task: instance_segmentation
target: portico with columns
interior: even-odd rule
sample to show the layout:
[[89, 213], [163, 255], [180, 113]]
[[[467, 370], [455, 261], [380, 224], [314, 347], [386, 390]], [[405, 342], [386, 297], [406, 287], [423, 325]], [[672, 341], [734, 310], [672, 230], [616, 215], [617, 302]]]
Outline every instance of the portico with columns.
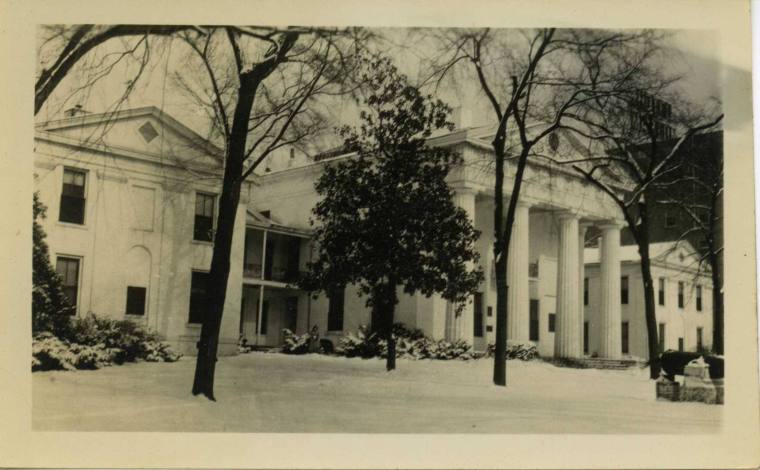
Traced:
[[[584, 356], [584, 339], [592, 328], [594, 339], [603, 334], [605, 347], [600, 350], [604, 357], [620, 357], [620, 262], [619, 257], [621, 213], [610, 197], [569, 167], [545, 159], [533, 158], [528, 161], [516, 210], [507, 263], [508, 291], [508, 343], [534, 343], [542, 356], [576, 358]], [[476, 294], [461, 309], [439, 296], [408, 295], [400, 292], [394, 320], [413, 328], [418, 328], [431, 338], [464, 341], [480, 352], [496, 341], [496, 277], [493, 250], [494, 189], [493, 157], [488, 130], [467, 128], [427, 140], [430, 145], [452, 147], [462, 155], [463, 162], [451, 170], [447, 178], [454, 203], [466, 212], [480, 233], [476, 248], [485, 277]], [[289, 226], [307, 229], [308, 212], [317, 198], [312, 188], [324, 162], [351, 157], [346, 155], [319, 161], [309, 166], [285, 170], [260, 177], [256, 209], [269, 211]], [[584, 315], [584, 267], [583, 258], [586, 234], [591, 229], [602, 233], [601, 254], [605, 265], [603, 286], [598, 294], [603, 296], [604, 321], [587, 324]], [[367, 322], [368, 313], [357, 307], [346, 309], [343, 329], [335, 330], [323, 325], [321, 318], [326, 318], [327, 302], [311, 303], [311, 318], [318, 318], [316, 325], [329, 338], [340, 336]], [[559, 135], [554, 149], [536, 149], [545, 153], [579, 152], [566, 137]], [[514, 160], [507, 161], [504, 185], [506, 207], [513, 184]]]
[[[597, 355], [607, 358], [621, 358], [620, 275], [620, 230], [623, 225], [619, 211], [610, 198], [570, 169], [554, 163], [530, 162], [526, 171], [521, 194], [516, 208], [507, 264], [508, 294], [507, 343], [535, 343], [541, 355], [568, 358], [580, 358], [587, 354], [589, 335], [602, 339]], [[488, 169], [489, 147], [475, 144], [470, 138], [461, 149], [466, 163], [450, 174], [454, 203], [466, 211], [481, 234], [476, 247], [486, 277], [474, 299], [456, 316], [454, 306], [446, 306], [446, 339], [464, 340], [478, 350], [494, 343], [496, 330], [496, 287], [493, 254], [493, 218], [494, 204], [492, 174]], [[600, 234], [601, 286], [594, 294], [600, 296], [601, 314], [598, 321], [590, 324], [584, 316], [584, 252], [586, 236], [591, 227]], [[511, 190], [510, 168], [505, 179], [505, 192]], [[504, 201], [505, 212], [510, 199], [507, 194]]]

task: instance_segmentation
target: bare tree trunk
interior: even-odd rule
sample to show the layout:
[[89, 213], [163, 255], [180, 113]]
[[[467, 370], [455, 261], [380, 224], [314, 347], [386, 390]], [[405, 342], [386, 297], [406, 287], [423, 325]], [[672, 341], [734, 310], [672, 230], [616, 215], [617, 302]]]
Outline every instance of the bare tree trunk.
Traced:
[[[515, 214], [527, 161], [529, 149], [524, 148], [519, 157], [505, 222], [503, 230], [503, 237], [500, 242], [498, 236], [495, 243], [499, 243], [501, 247], [501, 256], [497, 255], [496, 271], [497, 289], [497, 332], [495, 352], [494, 357], [495, 361], [494, 368], [494, 384], [506, 387], [506, 355], [508, 314], [508, 293], [510, 281], [507, 274], [507, 270], [509, 254], [509, 248], [514, 222]], [[500, 214], [503, 209], [503, 205], [499, 200], [503, 198], [503, 191], [496, 190], [497, 201], [495, 206], [499, 212], [499, 217], [494, 219], [497, 224], [502, 220]], [[502, 187], [503, 181], [503, 163], [505, 155], [502, 147], [499, 151], [496, 147], [497, 162], [502, 161], [501, 172], [502, 176], [501, 185], [497, 178], [497, 186]], [[500, 273], [503, 278], [503, 283], [498, 282]], [[500, 329], [499, 324], [500, 316], [503, 320]], [[501, 311], [499, 309], [501, 297]], [[526, 277], [529, 273], [523, 273]]]
[[644, 291], [645, 309], [645, 318], [647, 333], [647, 340], [650, 370], [650, 379], [656, 379], [659, 377], [660, 367], [659, 348], [654, 287], [651, 271], [651, 262], [649, 250], [649, 236], [648, 223], [647, 198], [645, 201], [639, 204], [640, 216], [641, 221], [636, 231], [635, 236], [641, 261], [641, 271]]
[[721, 356], [724, 352], [724, 322], [723, 305], [722, 282], [720, 270], [720, 260], [711, 243], [709, 256], [711, 267], [711, 274], [713, 294], [712, 298], [713, 306], [713, 351]]
[[508, 311], [507, 298], [507, 275], [506, 268], [507, 264], [508, 248], [504, 243], [505, 231], [503, 224], [503, 192], [504, 170], [504, 137], [499, 138], [498, 134], [493, 144], [495, 155], [495, 193], [494, 216], [494, 245], [493, 249], [494, 255], [496, 276], [496, 332], [494, 354], [494, 364], [493, 381], [495, 385], [506, 386], [506, 350]]
[[194, 381], [192, 391], [193, 395], [202, 394], [214, 401], [214, 378], [221, 321], [225, 302], [230, 266], [230, 261], [236, 214], [240, 198], [247, 132], [248, 118], [252, 108], [258, 81], [252, 74], [240, 76], [239, 100], [236, 105], [233, 123], [226, 157], [223, 181], [209, 279], [209, 309], [203, 322], [200, 336]]
[[653, 284], [653, 280], [651, 274], [651, 265], [649, 256], [648, 243], [643, 245], [643, 250], [641, 245], [639, 245], [639, 252], [641, 256], [641, 270], [644, 287], [645, 313], [645, 317], [647, 332], [647, 338], [648, 350], [650, 361], [650, 379], [658, 379], [660, 370], [659, 351], [657, 324], [655, 309], [655, 300]]
[[[380, 296], [376, 298], [374, 303], [381, 318], [379, 319], [382, 326], [380, 334], [387, 341], [386, 370], [389, 371], [396, 369], [396, 349], [395, 340], [393, 337], [393, 330], [395, 307], [397, 300], [396, 290], [397, 284], [394, 278], [390, 277], [386, 284], [381, 285], [379, 289]], [[373, 307], [373, 312], [375, 311], [375, 307]]]

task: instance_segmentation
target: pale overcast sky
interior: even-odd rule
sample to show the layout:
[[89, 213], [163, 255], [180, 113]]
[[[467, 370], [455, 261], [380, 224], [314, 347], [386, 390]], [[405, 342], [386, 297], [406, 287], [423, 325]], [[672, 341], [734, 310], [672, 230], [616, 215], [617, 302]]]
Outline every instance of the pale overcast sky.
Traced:
[[[208, 127], [203, 113], [176, 89], [172, 75], [183, 68], [184, 46], [178, 41], [167, 42], [167, 46], [153, 53], [149, 68], [122, 108], [128, 108], [152, 105], [161, 108], [204, 136]], [[718, 37], [714, 32], [699, 30], [675, 30], [670, 40], [673, 48], [673, 59], [669, 64], [673, 71], [684, 76], [681, 87], [694, 103], [702, 103], [720, 96], [721, 72]], [[80, 93], [63, 104], [62, 97], [68, 96], [78, 77], [74, 75], [64, 82], [37, 117], [39, 121], [61, 117], [61, 111], [76, 104], [81, 104], [90, 112], [102, 112], [115, 102], [129, 77], [123, 69], [114, 71], [86, 93]], [[414, 51], [395, 54], [389, 51], [393, 57], [406, 57], [401, 68], [414, 78], [416, 74], [416, 60]], [[340, 120], [353, 115], [352, 106], [335, 106], [335, 119]]]

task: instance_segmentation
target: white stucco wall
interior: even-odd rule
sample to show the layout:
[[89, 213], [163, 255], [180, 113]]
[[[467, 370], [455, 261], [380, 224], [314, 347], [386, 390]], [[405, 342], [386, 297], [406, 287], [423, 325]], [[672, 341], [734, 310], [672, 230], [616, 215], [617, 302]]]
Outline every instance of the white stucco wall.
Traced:
[[[709, 276], [696, 277], [694, 273], [660, 265], [654, 265], [651, 270], [653, 275], [657, 323], [665, 323], [665, 349], [678, 350], [678, 338], [684, 338], [684, 351], [695, 351], [697, 346], [697, 327], [703, 328], [703, 346], [708, 349], [712, 343], [712, 292]], [[639, 264], [634, 262], [623, 262], [620, 276], [629, 276], [629, 303], [621, 305], [621, 322], [629, 321], [629, 356], [648, 359], [647, 335], [644, 311], [644, 289]], [[586, 318], [590, 323], [590, 354], [598, 351], [600, 338], [597, 326], [599, 319], [599, 271], [598, 264], [588, 264], [585, 271], [590, 283], [589, 302], [585, 309]], [[658, 305], [658, 281], [660, 277], [666, 278], [665, 305]], [[684, 301], [684, 308], [678, 308], [678, 281], [685, 282]], [[702, 310], [697, 312], [695, 284], [702, 285]]]
[[[219, 179], [214, 176], [215, 169], [207, 164], [216, 161], [208, 156], [205, 161], [205, 178], [198, 178], [198, 160], [178, 166], [175, 158], [139, 154], [140, 138], [133, 128], [142, 121], [137, 119], [114, 123], [108, 134], [129, 150], [101, 148], [96, 152], [44, 134], [35, 141], [35, 187], [48, 210], [43, 226], [47, 234], [53, 265], [57, 256], [74, 256], [80, 258], [78, 315], [92, 313], [118, 318], [125, 318], [126, 286], [131, 285], [147, 288], [145, 317], [131, 317], [161, 334], [184, 354], [193, 354], [200, 327], [188, 324], [191, 270], [209, 270], [213, 244], [192, 240], [196, 191], [219, 194]], [[59, 209], [64, 167], [86, 172], [86, 204], [84, 225], [59, 222]], [[242, 258], [233, 257], [221, 333], [220, 354], [235, 353], [239, 318]], [[233, 252], [242, 252], [242, 224], [238, 223], [233, 242]], [[245, 204], [240, 204], [237, 221], [244, 220]], [[164, 140], [174, 141], [168, 134]]]

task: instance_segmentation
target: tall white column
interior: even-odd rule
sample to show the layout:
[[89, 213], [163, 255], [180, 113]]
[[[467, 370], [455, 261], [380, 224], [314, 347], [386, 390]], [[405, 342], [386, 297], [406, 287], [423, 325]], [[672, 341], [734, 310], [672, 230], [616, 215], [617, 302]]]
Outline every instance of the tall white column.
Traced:
[[529, 342], [529, 206], [519, 201], [516, 207], [515, 217], [508, 255], [507, 278], [509, 287], [508, 294], [508, 339], [517, 342]]
[[601, 357], [612, 358], [620, 358], [622, 354], [621, 349], [621, 277], [620, 254], [620, 226], [616, 224], [605, 224], [600, 227], [602, 234], [600, 244], [600, 335], [601, 339], [599, 353]]
[[577, 358], [582, 356], [582, 330], [581, 326], [578, 296], [580, 291], [578, 278], [579, 272], [578, 264], [579, 260], [578, 250], [579, 246], [579, 230], [578, 217], [571, 213], [564, 213], [559, 216], [560, 227], [559, 234], [559, 247], [557, 273], [557, 304], [555, 338], [555, 357]]
[[[465, 340], [468, 344], [473, 344], [474, 336], [474, 307], [473, 300], [471, 297], [458, 316], [454, 314], [455, 309], [453, 305], [449, 310], [449, 320], [453, 322], [451, 330], [455, 339]], [[467, 214], [470, 221], [474, 226], [476, 222], [476, 190], [471, 188], [464, 187], [454, 189], [453, 201], [455, 205], [463, 209]]]

